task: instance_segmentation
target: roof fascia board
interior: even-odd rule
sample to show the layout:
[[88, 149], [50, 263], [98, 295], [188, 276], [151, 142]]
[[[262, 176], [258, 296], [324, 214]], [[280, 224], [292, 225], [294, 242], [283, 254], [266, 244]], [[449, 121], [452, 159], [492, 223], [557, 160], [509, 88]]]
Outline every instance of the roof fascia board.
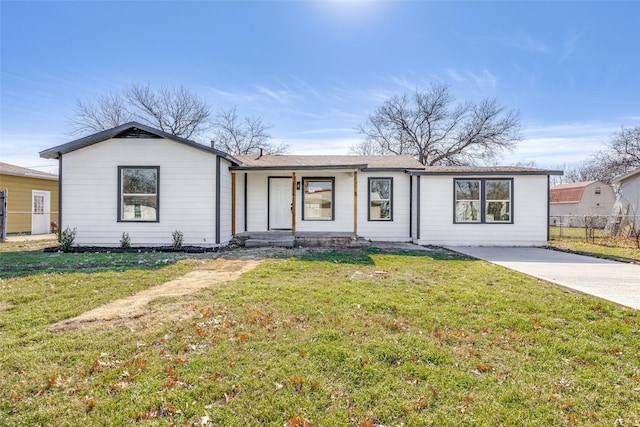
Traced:
[[532, 171], [503, 171], [497, 170], [499, 171], [409, 171], [409, 174], [413, 176], [430, 176], [428, 175], [437, 176], [439, 175], [444, 176], [501, 176], [524, 175], [564, 175], [563, 171], [550, 170]]
[[4, 175], [8, 175], [22, 177], [40, 179], [52, 180], [56, 181], [58, 180], [58, 176], [54, 175], [48, 175], [33, 173], [22, 173], [0, 170], [0, 174]]
[[282, 170], [351, 170], [355, 170], [353, 169], [364, 170], [367, 165], [324, 165], [312, 166], [308, 165], [292, 166], [248, 166], [240, 166], [232, 167], [231, 170], [246, 171], [259, 171]]
[[166, 133], [157, 129], [135, 122], [130, 122], [125, 124], [60, 145], [40, 152], [40, 157], [53, 159], [58, 158], [63, 154], [101, 142], [105, 141], [114, 137], [123, 132], [133, 128], [138, 128], [159, 137], [174, 141], [209, 153], [217, 155], [230, 161], [232, 164], [239, 165], [240, 162], [228, 154], [224, 152], [190, 140]]
[[411, 169], [404, 167], [373, 167], [371, 168], [363, 168], [362, 171], [365, 172], [399, 172], [410, 173], [413, 171], [421, 171], [424, 169]]
[[640, 168], [639, 168], [629, 172], [618, 177], [613, 179], [612, 183], [621, 183], [621, 182], [633, 177], [636, 175], [640, 175]]

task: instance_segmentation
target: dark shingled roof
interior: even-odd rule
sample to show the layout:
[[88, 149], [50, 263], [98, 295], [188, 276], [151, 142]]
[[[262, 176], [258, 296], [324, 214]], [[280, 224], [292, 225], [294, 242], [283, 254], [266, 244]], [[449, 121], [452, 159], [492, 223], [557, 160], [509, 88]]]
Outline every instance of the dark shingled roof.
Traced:
[[157, 129], [135, 122], [131, 122], [82, 138], [72, 141], [68, 143], [45, 150], [39, 153], [40, 157], [54, 159], [58, 158], [63, 154], [101, 142], [109, 139], [121, 136], [125, 136], [129, 133], [143, 131], [156, 137], [163, 138], [177, 142], [224, 158], [235, 165], [240, 164], [236, 159], [224, 152], [190, 140], [166, 133]]
[[238, 169], [316, 169], [374, 169], [389, 170], [424, 169], [423, 165], [419, 163], [416, 159], [409, 155], [370, 156], [348, 155], [265, 155], [261, 156], [255, 155], [245, 155], [243, 156], [235, 156], [242, 164]]
[[411, 172], [412, 175], [563, 175], [562, 171], [526, 167], [510, 166], [428, 166], [422, 171]]

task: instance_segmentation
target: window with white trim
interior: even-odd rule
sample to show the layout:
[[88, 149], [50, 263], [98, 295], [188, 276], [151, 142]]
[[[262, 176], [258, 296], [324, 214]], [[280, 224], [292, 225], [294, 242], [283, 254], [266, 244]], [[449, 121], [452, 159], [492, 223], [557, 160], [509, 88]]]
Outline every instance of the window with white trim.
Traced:
[[303, 205], [302, 220], [333, 220], [334, 216], [334, 178], [303, 178]]
[[513, 223], [512, 210], [512, 191], [513, 179], [454, 179], [454, 223]]
[[371, 177], [368, 179], [369, 189], [369, 195], [368, 199], [369, 203], [368, 219], [371, 221], [392, 221], [392, 202], [393, 182], [393, 178], [375, 178]]
[[139, 166], [133, 167], [121, 166], [117, 168], [119, 173], [118, 182], [119, 187], [118, 214], [118, 221], [127, 222], [159, 222], [159, 167], [155, 166]]

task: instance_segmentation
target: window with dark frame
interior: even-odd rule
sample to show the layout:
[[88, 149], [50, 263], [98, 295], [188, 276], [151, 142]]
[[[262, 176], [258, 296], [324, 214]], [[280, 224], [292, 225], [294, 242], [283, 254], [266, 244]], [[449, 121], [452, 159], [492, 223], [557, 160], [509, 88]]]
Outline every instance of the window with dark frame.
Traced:
[[454, 223], [513, 223], [512, 206], [512, 195], [513, 179], [454, 179]]
[[368, 180], [369, 193], [368, 200], [369, 205], [368, 214], [369, 221], [392, 221], [392, 213], [393, 205], [392, 201], [393, 183], [393, 178], [378, 178], [370, 177]]
[[303, 205], [302, 220], [334, 220], [334, 190], [335, 178], [303, 178]]
[[118, 191], [119, 195], [118, 206], [118, 221], [123, 222], [159, 222], [159, 166], [120, 166], [118, 169]]

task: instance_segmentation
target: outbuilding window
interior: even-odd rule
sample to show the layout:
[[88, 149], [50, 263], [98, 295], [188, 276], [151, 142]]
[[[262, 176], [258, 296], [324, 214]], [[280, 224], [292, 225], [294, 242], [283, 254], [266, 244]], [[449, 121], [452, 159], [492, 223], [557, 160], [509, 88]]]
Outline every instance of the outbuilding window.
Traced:
[[512, 206], [512, 191], [513, 179], [454, 179], [454, 223], [513, 223]]
[[302, 220], [333, 220], [334, 216], [334, 178], [303, 178], [303, 185], [304, 189], [303, 196], [303, 205]]
[[371, 221], [392, 221], [392, 202], [393, 182], [393, 178], [368, 178], [369, 190], [369, 194], [368, 201], [369, 205], [368, 218]]
[[133, 167], [125, 166], [120, 166], [118, 169], [118, 191], [119, 195], [118, 206], [118, 221], [125, 222], [159, 222], [159, 166], [137, 166]]

